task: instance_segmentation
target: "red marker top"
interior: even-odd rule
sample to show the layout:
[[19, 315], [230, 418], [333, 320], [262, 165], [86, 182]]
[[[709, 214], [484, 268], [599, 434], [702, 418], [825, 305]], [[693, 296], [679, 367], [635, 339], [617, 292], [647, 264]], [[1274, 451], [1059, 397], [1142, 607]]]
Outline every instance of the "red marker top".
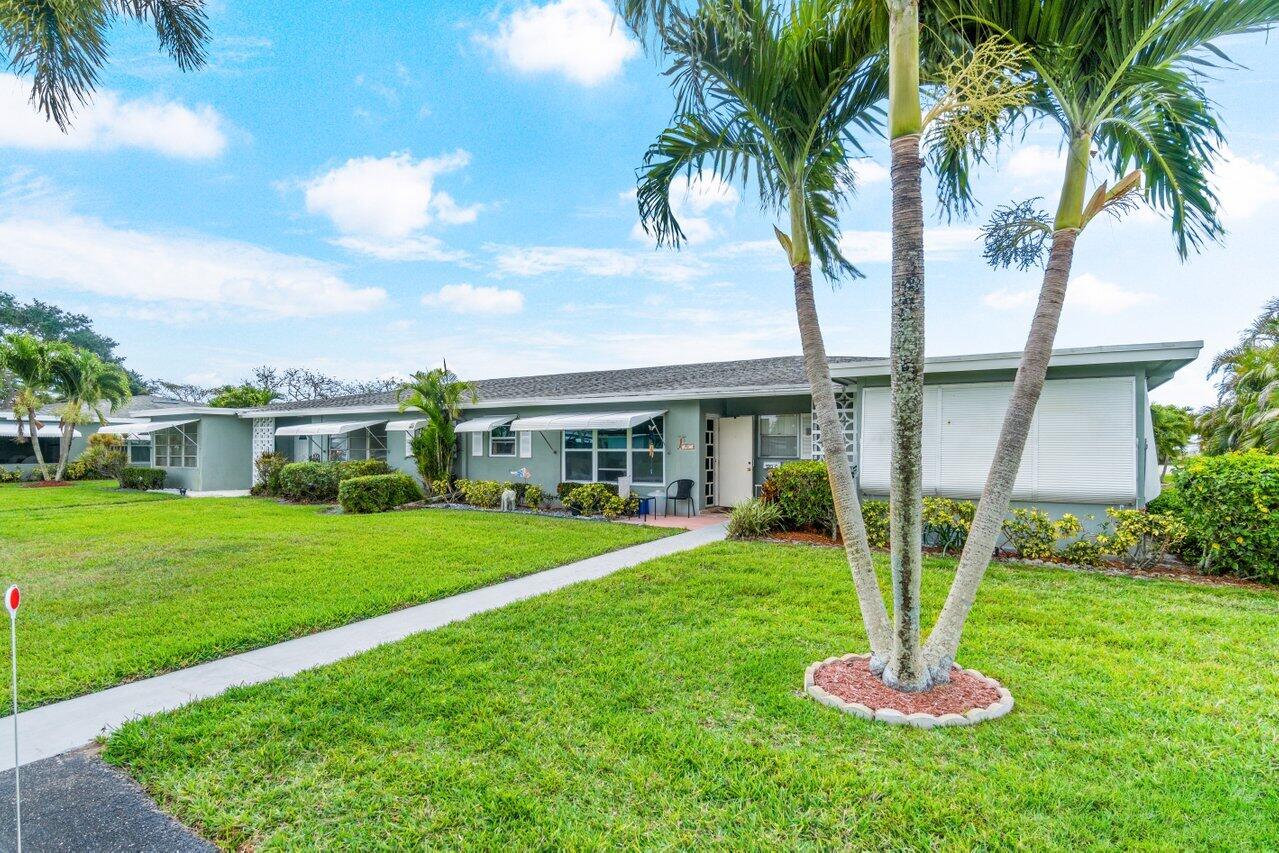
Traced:
[[20, 605], [21, 595], [19, 587], [15, 585], [11, 585], [5, 592], [4, 602], [6, 610], [12, 615], [15, 615]]

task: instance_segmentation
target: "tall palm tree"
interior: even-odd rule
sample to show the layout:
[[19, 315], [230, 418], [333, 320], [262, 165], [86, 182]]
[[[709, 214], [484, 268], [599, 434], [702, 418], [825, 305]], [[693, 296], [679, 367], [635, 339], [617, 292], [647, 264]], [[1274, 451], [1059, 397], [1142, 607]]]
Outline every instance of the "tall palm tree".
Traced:
[[842, 0], [797, 0], [784, 10], [763, 0], [706, 0], [691, 12], [668, 6], [656, 35], [661, 50], [670, 60], [669, 74], [677, 96], [674, 120], [645, 153], [637, 195], [642, 224], [660, 245], [679, 246], [685, 237], [672, 208], [671, 191], [677, 177], [711, 173], [728, 182], [758, 183], [762, 205], [787, 220], [789, 233], [774, 229], [792, 269], [792, 284], [804, 362], [840, 527], [872, 653], [882, 668], [892, 647], [889, 618], [874, 570], [859, 501], [853, 481], [814, 298], [812, 270], [814, 256], [827, 278], [860, 276], [839, 249], [838, 210], [855, 189], [851, 156], [862, 149], [857, 135], [878, 129], [878, 105], [887, 91], [887, 76], [868, 16]]
[[69, 130], [75, 109], [89, 100], [97, 84], [97, 75], [107, 59], [106, 35], [120, 18], [153, 24], [160, 45], [184, 72], [204, 65], [208, 32], [203, 0], [17, 0], [6, 0], [0, 4], [0, 36], [10, 69], [20, 76], [32, 75], [32, 104], [63, 131]]
[[[65, 344], [44, 341], [29, 334], [15, 333], [6, 336], [0, 344], [0, 368], [8, 372], [13, 378], [16, 389], [12, 402], [12, 406], [17, 426], [17, 442], [29, 441], [42, 479], [49, 480], [49, 474], [39, 440], [39, 431], [44, 425], [39, 419], [39, 411], [53, 400], [53, 364], [68, 348]], [[24, 424], [29, 431], [24, 435]]]
[[1279, 453], [1279, 298], [1266, 305], [1261, 314], [1237, 344], [1218, 354], [1214, 359], [1209, 376], [1219, 376], [1217, 405], [1204, 411], [1198, 419], [1198, 429], [1203, 438], [1202, 450], [1207, 454], [1217, 454], [1234, 450], [1259, 449]]
[[[1133, 203], [1142, 183], [1146, 201], [1169, 217], [1177, 250], [1182, 257], [1223, 234], [1209, 177], [1224, 142], [1212, 105], [1201, 85], [1203, 68], [1229, 64], [1215, 40], [1251, 31], [1279, 19], [1278, 0], [936, 0], [937, 13], [955, 22], [975, 40], [994, 35], [1012, 40], [1023, 50], [1022, 70], [1036, 85], [1027, 118], [1043, 118], [1058, 126], [1067, 157], [1055, 214], [1051, 222], [1029, 202], [998, 210], [987, 232], [987, 257], [996, 263], [1030, 266], [1048, 249], [1040, 295], [986, 484], [946, 603], [925, 647], [925, 661], [936, 676], [948, 672], [1007, 510], [1033, 415], [1044, 384], [1078, 236], [1103, 209], [1118, 214]], [[1093, 193], [1088, 192], [1090, 170], [1103, 178]]]
[[129, 376], [123, 368], [103, 360], [96, 354], [84, 349], [68, 347], [57, 351], [51, 362], [52, 387], [60, 402], [60, 451], [55, 477], [56, 481], [63, 478], [68, 460], [75, 426], [95, 420], [102, 425], [108, 421], [103, 407], [122, 408], [131, 398]]
[[425, 415], [426, 423], [412, 440], [412, 445], [421, 475], [429, 488], [433, 482], [448, 477], [452, 470], [456, 442], [455, 423], [467, 398], [474, 404], [476, 397], [476, 386], [471, 382], [460, 380], [444, 363], [442, 367], [413, 373], [409, 381], [402, 383], [397, 393], [400, 412], [415, 409]]

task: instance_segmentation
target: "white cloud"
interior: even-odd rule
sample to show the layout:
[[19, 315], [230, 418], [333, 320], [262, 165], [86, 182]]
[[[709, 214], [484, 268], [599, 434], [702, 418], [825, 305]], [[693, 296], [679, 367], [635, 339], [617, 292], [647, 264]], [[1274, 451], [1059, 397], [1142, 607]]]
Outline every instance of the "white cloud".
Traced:
[[[1135, 307], [1155, 301], [1157, 297], [1153, 293], [1126, 290], [1120, 286], [1100, 279], [1090, 273], [1083, 273], [1071, 279], [1068, 285], [1065, 308], [1078, 307], [1095, 314], [1114, 315]], [[982, 301], [984, 305], [996, 310], [1011, 310], [1034, 306], [1038, 298], [1038, 289], [1017, 290], [1005, 288], [984, 294]]]
[[199, 309], [237, 309], [238, 316], [297, 317], [365, 311], [383, 303], [386, 295], [382, 288], [360, 288], [344, 280], [336, 267], [313, 259], [271, 251], [251, 244], [199, 235], [177, 236], [114, 228], [95, 219], [68, 215], [33, 218], [20, 212], [0, 220], [0, 268], [12, 275], [118, 299], [134, 299], [181, 315]]
[[858, 159], [853, 162], [853, 169], [857, 186], [861, 187], [871, 184], [881, 183], [888, 180], [890, 176], [888, 169], [875, 161], [868, 159]]
[[[690, 179], [682, 174], [671, 181], [670, 197], [672, 210], [689, 244], [703, 243], [721, 234], [721, 229], [714, 224], [707, 214], [714, 212], [731, 213], [736, 207], [740, 199], [739, 190], [712, 173], [700, 171]], [[637, 221], [632, 229], [632, 238], [650, 244], [654, 242], [654, 238], [645, 231], [641, 223]], [[633, 204], [636, 191], [632, 190], [621, 194], [622, 199]]]
[[521, 247], [490, 244], [486, 248], [494, 255], [495, 275], [532, 276], [570, 272], [593, 277], [643, 277], [671, 283], [686, 282], [704, 275], [706, 271], [704, 264], [690, 257], [663, 252], [633, 252], [617, 249], [551, 246]]
[[1213, 175], [1213, 181], [1220, 203], [1220, 211], [1223, 219], [1236, 220], [1251, 217], [1264, 206], [1279, 200], [1279, 172], [1258, 158], [1248, 158], [1226, 149]]
[[303, 184], [306, 207], [309, 212], [326, 216], [343, 235], [334, 243], [385, 260], [460, 260], [466, 253], [446, 249], [438, 238], [422, 233], [432, 223], [459, 224], [474, 222], [482, 205], [459, 206], [450, 194], [435, 189], [435, 177], [465, 167], [471, 158], [467, 152], [459, 150], [439, 157], [415, 160], [405, 151], [379, 158], [371, 157], [355, 158]]
[[158, 98], [128, 99], [111, 90], [98, 91], [91, 102], [77, 110], [72, 128], [64, 134], [29, 103], [30, 82], [11, 74], [0, 72], [0, 146], [36, 150], [110, 150], [122, 148], [147, 149], [169, 157], [185, 159], [211, 159], [222, 154], [227, 144], [224, 119], [212, 106], [202, 105], [192, 108], [180, 102]]
[[1066, 159], [1064, 152], [1048, 147], [1032, 144], [1017, 147], [1002, 168], [1002, 172], [1018, 178], [1059, 180], [1064, 173]]
[[499, 23], [496, 35], [479, 39], [511, 67], [523, 73], [557, 73], [580, 85], [595, 86], [617, 76], [626, 62], [639, 54], [638, 44], [628, 36], [626, 28], [615, 16], [610, 5], [604, 0], [557, 0], [544, 5], [529, 5], [516, 10]]
[[422, 304], [429, 306], [440, 306], [459, 314], [476, 314], [507, 315], [520, 313], [524, 306], [524, 297], [521, 292], [511, 289], [503, 289], [492, 286], [474, 286], [470, 284], [445, 285], [436, 293], [423, 295]]
[[[979, 229], [956, 227], [925, 228], [924, 237], [926, 256], [937, 261], [958, 257], [978, 250]], [[891, 233], [887, 231], [845, 231], [838, 244], [846, 257], [854, 264], [890, 263], [892, 258], [891, 243]]]

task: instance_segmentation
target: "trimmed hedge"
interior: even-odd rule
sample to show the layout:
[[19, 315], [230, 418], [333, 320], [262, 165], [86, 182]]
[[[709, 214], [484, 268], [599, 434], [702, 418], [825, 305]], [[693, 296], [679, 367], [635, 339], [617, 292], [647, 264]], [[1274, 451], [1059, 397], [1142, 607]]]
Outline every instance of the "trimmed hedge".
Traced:
[[402, 473], [387, 474], [351, 477], [342, 481], [338, 489], [339, 502], [344, 512], [353, 513], [365, 513], [384, 512], [401, 505], [423, 499], [423, 493], [414, 478]]
[[155, 468], [128, 466], [121, 470], [119, 481], [121, 489], [154, 490], [165, 488], [166, 472], [163, 468]]
[[815, 460], [803, 460], [783, 463], [770, 471], [761, 491], [761, 498], [765, 503], [776, 504], [780, 510], [781, 524], [788, 529], [818, 529], [833, 531], [836, 525], [833, 499], [824, 462]]
[[1176, 501], [1169, 501], [1186, 526], [1186, 537], [1180, 549], [1181, 556], [1189, 562], [1196, 562], [1204, 571], [1279, 583], [1279, 456], [1254, 450], [1214, 456], [1198, 456], [1187, 459], [1174, 475]]
[[340, 482], [356, 477], [383, 475], [391, 473], [389, 465], [383, 460], [371, 459], [334, 462], [297, 462], [284, 465], [279, 471], [279, 494], [287, 500], [302, 503], [333, 503], [338, 501]]
[[458, 479], [454, 486], [461, 495], [463, 503], [482, 508], [496, 508], [500, 506], [501, 494], [507, 488], [505, 484], [495, 481], [473, 480]]

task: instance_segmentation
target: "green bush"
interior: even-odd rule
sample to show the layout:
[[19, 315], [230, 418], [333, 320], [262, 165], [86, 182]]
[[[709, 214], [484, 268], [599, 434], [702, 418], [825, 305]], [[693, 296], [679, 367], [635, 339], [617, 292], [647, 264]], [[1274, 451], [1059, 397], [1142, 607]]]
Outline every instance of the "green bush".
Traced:
[[463, 502], [470, 505], [483, 508], [496, 508], [500, 506], [501, 494], [506, 488], [505, 484], [495, 481], [469, 480], [458, 480], [455, 486], [462, 496]]
[[340, 480], [338, 469], [335, 463], [316, 462], [293, 462], [283, 466], [279, 475], [279, 494], [289, 501], [304, 503], [331, 503], [337, 500]]
[[885, 549], [889, 548], [889, 502], [882, 500], [872, 500], [862, 501], [862, 510], [869, 543], [871, 548]]
[[1082, 524], [1076, 516], [1066, 513], [1056, 521], [1051, 520], [1045, 511], [1033, 508], [1012, 510], [1011, 516], [1004, 521], [1002, 531], [1009, 546], [1022, 558], [1046, 560], [1057, 555], [1057, 540], [1080, 536], [1083, 530]]
[[122, 470], [127, 463], [123, 440], [119, 435], [95, 433], [89, 437], [87, 449], [77, 458], [69, 462], [64, 473], [66, 479], [71, 480], [106, 479], [119, 479]]
[[392, 470], [386, 461], [381, 459], [366, 459], [364, 460], [354, 460], [340, 461], [332, 463], [337, 467], [339, 482], [353, 477], [373, 476], [389, 474]]
[[563, 502], [567, 495], [576, 489], [584, 485], [590, 485], [601, 486], [615, 496], [619, 493], [616, 484], [608, 483], [600, 483], [586, 484], [568, 481], [557, 483], [556, 490], [557, 497]]
[[387, 474], [351, 477], [342, 481], [339, 486], [339, 502], [344, 512], [353, 513], [365, 513], [384, 512], [401, 505], [422, 499], [423, 493], [414, 478], [402, 473]]
[[544, 493], [541, 487], [530, 483], [525, 490], [524, 497], [525, 504], [530, 508], [535, 510], [540, 508], [544, 499]]
[[1062, 560], [1069, 563], [1096, 567], [1104, 564], [1105, 542], [1104, 537], [1082, 537], [1064, 546], [1058, 553]]
[[7, 469], [0, 466], [0, 484], [19, 482], [23, 479], [23, 472], [19, 469]]
[[1113, 554], [1128, 566], [1142, 568], [1158, 565], [1169, 551], [1177, 547], [1186, 537], [1186, 525], [1177, 517], [1171, 514], [1157, 513], [1135, 509], [1108, 508], [1107, 514], [1114, 526], [1113, 534], [1101, 537], [1103, 546], [1107, 552]]
[[775, 503], [779, 508], [783, 525], [788, 529], [820, 529], [826, 531], [833, 531], [835, 524], [834, 504], [824, 461], [804, 460], [783, 463], [770, 471], [761, 492], [761, 499], [768, 503]]
[[599, 515], [604, 513], [605, 507], [611, 499], [618, 497], [616, 486], [603, 483], [578, 484], [562, 497], [562, 502], [566, 508], [584, 515]]
[[121, 470], [119, 481], [120, 487], [125, 489], [152, 490], [165, 488], [166, 472], [163, 468], [154, 468], [127, 466]]
[[1148, 503], [1146, 508], [1150, 513], [1180, 515], [1182, 508], [1182, 503], [1180, 492], [1173, 485], [1165, 485], [1162, 489], [1160, 495]]
[[751, 539], [762, 538], [781, 524], [781, 512], [777, 503], [767, 503], [760, 499], [752, 499], [739, 504], [732, 509], [727, 530], [728, 537], [734, 539]]
[[926, 542], [939, 548], [942, 554], [962, 550], [967, 539], [975, 513], [976, 505], [971, 502], [941, 497], [924, 497], [922, 511], [923, 532]]
[[260, 455], [254, 463], [258, 481], [254, 486], [255, 493], [270, 496], [275, 496], [281, 494], [281, 470], [289, 463], [286, 455], [276, 452], [268, 452]]
[[611, 520], [625, 516], [632, 516], [638, 511], [640, 499], [637, 494], [632, 493], [624, 498], [616, 495], [611, 496], [605, 500], [601, 510], [603, 516]]
[[1197, 563], [1203, 570], [1216, 574], [1233, 574], [1243, 578], [1279, 582], [1279, 457], [1255, 450], [1214, 456], [1199, 456], [1188, 459], [1174, 474], [1174, 483], [1181, 505], [1178, 515], [1186, 528], [1186, 536], [1180, 550], [1183, 558]]

